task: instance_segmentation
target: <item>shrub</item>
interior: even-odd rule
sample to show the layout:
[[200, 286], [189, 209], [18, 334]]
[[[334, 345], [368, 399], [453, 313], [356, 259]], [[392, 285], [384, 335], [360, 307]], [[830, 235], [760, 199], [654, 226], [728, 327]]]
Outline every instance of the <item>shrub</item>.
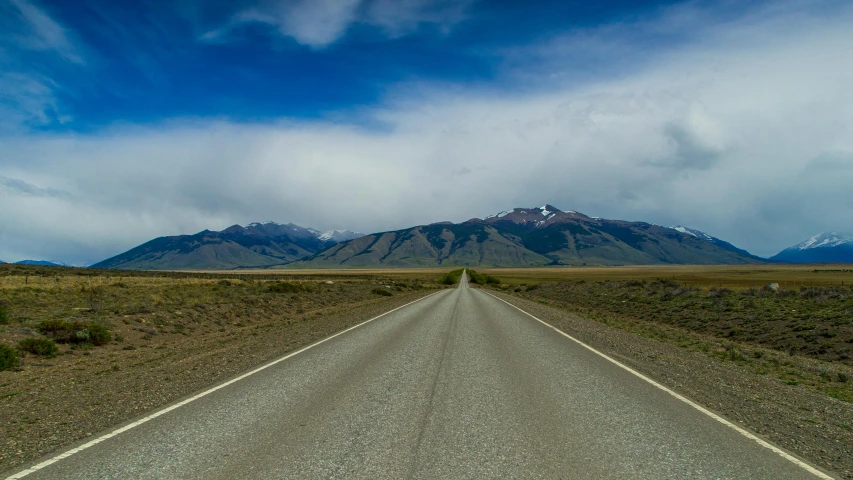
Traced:
[[9, 322], [9, 318], [8, 313], [5, 307], [1, 302], [0, 304], [0, 325], [8, 324]]
[[442, 285], [453, 285], [459, 282], [459, 280], [463, 271], [462, 269], [458, 269], [447, 273], [443, 275], [443, 276], [439, 278], [438, 283]]
[[20, 366], [20, 360], [18, 354], [16, 350], [4, 344], [0, 344], [0, 370], [9, 370]]
[[29, 338], [18, 342], [18, 350], [48, 358], [54, 358], [58, 353], [58, 348], [54, 341], [46, 338]]
[[496, 285], [501, 283], [498, 278], [490, 275], [484, 274], [480, 274], [472, 270], [469, 270], [469, 275], [472, 282], [476, 284], [484, 285], [488, 284], [492, 284]]
[[89, 337], [89, 343], [98, 346], [104, 345], [110, 342], [112, 339], [110, 332], [102, 325], [94, 323], [85, 324]]
[[382, 296], [393, 296], [392, 292], [386, 289], [382, 288], [373, 288], [372, 293]]
[[97, 346], [106, 344], [112, 340], [110, 332], [103, 326], [99, 324], [88, 322], [74, 322], [62, 320], [46, 320], [37, 325], [37, 330], [41, 333], [53, 339], [58, 343], [90, 343]]
[[63, 320], [54, 319], [52, 320], [44, 320], [35, 328], [42, 334], [52, 337], [58, 341], [61, 338], [70, 337], [71, 332], [74, 328], [74, 324], [75, 323]]
[[281, 281], [283, 282], [275, 282], [268, 285], [267, 290], [274, 293], [297, 293], [305, 291], [305, 287], [301, 283], [287, 282]]

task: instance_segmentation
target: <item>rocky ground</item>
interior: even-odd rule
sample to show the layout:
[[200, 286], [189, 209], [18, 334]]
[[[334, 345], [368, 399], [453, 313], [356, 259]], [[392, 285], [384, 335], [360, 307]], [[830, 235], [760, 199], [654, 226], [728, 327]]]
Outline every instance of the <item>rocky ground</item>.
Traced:
[[[60, 354], [52, 359], [26, 354], [21, 368], [0, 373], [0, 471], [9, 470], [134, 418], [353, 325], [428, 294], [437, 286], [412, 283], [401, 285], [376, 279], [355, 281], [306, 283], [301, 286], [284, 282], [195, 282], [188, 284], [109, 286], [94, 301], [86, 290], [0, 290], [0, 299], [10, 312], [11, 322], [0, 329], [0, 343], [15, 346], [20, 339], [41, 337], [35, 326], [46, 318], [70, 318], [107, 325], [114, 339], [106, 345], [59, 345]], [[391, 294], [376, 294], [378, 288]]]
[[[842, 478], [853, 479], [853, 404], [833, 398], [821, 391], [781, 380], [776, 376], [756, 372], [750, 364], [727, 360], [710, 352], [695, 351], [673, 342], [675, 335], [659, 335], [652, 339], [636, 325], [626, 330], [625, 323], [597, 321], [571, 312], [571, 304], [538, 300], [530, 294], [522, 298], [523, 293], [506, 293], [492, 288], [493, 293], [619, 361], [639, 371], [786, 450]], [[713, 344], [714, 340], [708, 337], [707, 342]]]

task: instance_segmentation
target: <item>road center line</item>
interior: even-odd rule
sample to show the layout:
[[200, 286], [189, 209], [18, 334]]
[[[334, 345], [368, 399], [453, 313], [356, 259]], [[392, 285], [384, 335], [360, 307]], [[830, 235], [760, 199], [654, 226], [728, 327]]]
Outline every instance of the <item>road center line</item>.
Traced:
[[760, 438], [748, 431], [738, 426], [657, 382], [601, 352], [511, 303], [490, 293], [480, 289], [480, 291], [516, 309], [592, 352], [676, 398], [726, 426], [731, 428], [742, 435], [756, 442], [760, 445], [776, 453], [787, 460], [795, 464], [821, 479], [833, 480], [833, 478], [805, 462], [793, 456], [772, 444]]
[[101, 436], [84, 444], [64, 452], [29, 468], [9, 476], [5, 480], [17, 480], [82, 451], [172, 411], [264, 370], [330, 340], [396, 311], [435, 295], [446, 290], [441, 290], [388, 311], [316, 342], [246, 373], [184, 400], [155, 412], [143, 418]]

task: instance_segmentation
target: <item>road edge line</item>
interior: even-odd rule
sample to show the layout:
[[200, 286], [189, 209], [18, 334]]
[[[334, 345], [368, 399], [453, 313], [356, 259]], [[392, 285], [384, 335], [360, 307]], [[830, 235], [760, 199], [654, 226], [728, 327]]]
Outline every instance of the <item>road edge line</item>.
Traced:
[[40, 463], [5, 478], [5, 480], [18, 480], [82, 451], [116, 436], [190, 403], [273, 366], [310, 349], [389, 314], [440, 293], [446, 290], [441, 290], [400, 306], [341, 331], [265, 364], [237, 377], [233, 378], [193, 396], [161, 409], [138, 420], [119, 428], [77, 447], [68, 450]]
[[639, 372], [627, 366], [570, 335], [556, 327], [538, 318], [532, 314], [509, 302], [486, 291], [478, 289], [484, 293], [516, 309], [594, 353], [681, 401], [726, 426], [731, 428], [745, 437], [768, 449], [812, 474], [824, 480], [834, 480], [834, 478], [802, 460], [797, 458], [778, 447], [711, 411]]

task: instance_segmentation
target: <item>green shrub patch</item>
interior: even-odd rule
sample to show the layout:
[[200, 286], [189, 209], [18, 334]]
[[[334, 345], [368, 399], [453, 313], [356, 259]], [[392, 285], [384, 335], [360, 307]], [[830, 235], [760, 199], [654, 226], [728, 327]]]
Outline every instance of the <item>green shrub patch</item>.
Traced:
[[472, 283], [483, 285], [491, 284], [492, 285], [497, 285], [501, 283], [498, 278], [487, 274], [480, 274], [473, 270], [468, 270], [467, 272], [470, 278]]
[[54, 358], [58, 353], [58, 348], [53, 340], [45, 338], [29, 338], [18, 342], [18, 351], [34, 354], [46, 358]]
[[453, 285], [458, 283], [464, 269], [458, 269], [452, 271], [445, 274], [440, 277], [437, 283], [441, 285]]
[[392, 292], [387, 289], [383, 288], [373, 288], [372, 293], [382, 296], [393, 296]]
[[104, 345], [110, 342], [112, 339], [110, 332], [103, 326], [99, 324], [90, 322], [76, 322], [61, 320], [46, 320], [37, 325], [37, 330], [41, 333], [49, 337], [58, 343], [68, 343], [73, 344], [88, 343], [97, 346]]
[[278, 281], [280, 282], [271, 282], [267, 287], [267, 291], [274, 293], [292, 293], [309, 292], [315, 290], [301, 283], [295, 282]]
[[0, 370], [8, 370], [16, 368], [20, 366], [20, 360], [18, 354], [16, 350], [4, 344], [0, 344]]

